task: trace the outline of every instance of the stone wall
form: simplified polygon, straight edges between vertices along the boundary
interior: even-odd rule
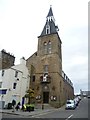
[[[42,103],[43,101],[43,92],[49,92],[49,101],[48,103],[55,107],[59,107],[65,104],[66,100],[69,98],[73,98],[74,93],[74,89],[71,86],[62,76],[62,64],[61,41],[58,35],[56,34],[51,34],[53,35],[49,35],[38,38],[38,51],[32,55],[32,56],[27,59],[27,66],[29,70],[31,77],[30,87],[35,90],[35,94],[36,98],[38,96],[41,98],[35,101],[38,103]],[[44,66],[47,65],[48,67],[48,76],[50,76],[50,81],[48,82],[42,82],[41,80],[43,79],[44,71]],[[45,44],[43,43],[48,43],[50,41],[51,43],[51,53],[46,53],[43,45]],[[33,82],[33,76],[35,76],[35,80]]]
[[[9,68],[14,65],[15,59],[15,57],[9,53],[8,53],[4,50],[3,49],[0,53],[0,69],[4,69]]]

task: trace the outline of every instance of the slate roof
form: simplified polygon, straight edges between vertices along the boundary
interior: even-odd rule
[[[50,29],[50,34],[57,33],[56,29],[55,24],[53,21],[49,21]],[[42,36],[46,35],[46,29],[47,21],[46,23],[40,36]]]
[[[47,17],[53,16],[52,8],[50,7]]]
[[[46,18],[47,18],[45,25],[42,31],[40,36],[39,37],[43,36],[48,35],[47,33],[46,35],[46,29],[47,23],[50,27],[50,33],[49,34],[53,34],[57,33],[58,29],[58,28],[59,27],[55,26],[55,22],[53,18],[54,18],[51,6],[48,13],[48,14]],[[49,18],[51,19],[48,19]]]

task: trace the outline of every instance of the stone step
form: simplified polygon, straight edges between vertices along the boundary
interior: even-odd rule
[[[51,104],[43,104],[44,105],[42,106],[42,104],[37,104],[35,106],[36,109],[43,109],[41,108],[44,107],[44,109],[53,109],[55,108],[49,105]]]

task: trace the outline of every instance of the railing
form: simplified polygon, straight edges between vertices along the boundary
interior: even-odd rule
[[[51,83],[51,78],[48,74],[48,76],[41,76],[40,78],[40,82],[43,83]]]
[[[73,83],[71,81],[63,71],[62,72],[62,76],[64,80],[72,86],[73,86]]]

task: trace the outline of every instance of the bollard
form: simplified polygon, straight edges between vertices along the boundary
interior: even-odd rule
[[[44,108],[44,104],[42,104],[42,111]]]
[[[12,112],[15,112],[15,106],[14,104]]]

